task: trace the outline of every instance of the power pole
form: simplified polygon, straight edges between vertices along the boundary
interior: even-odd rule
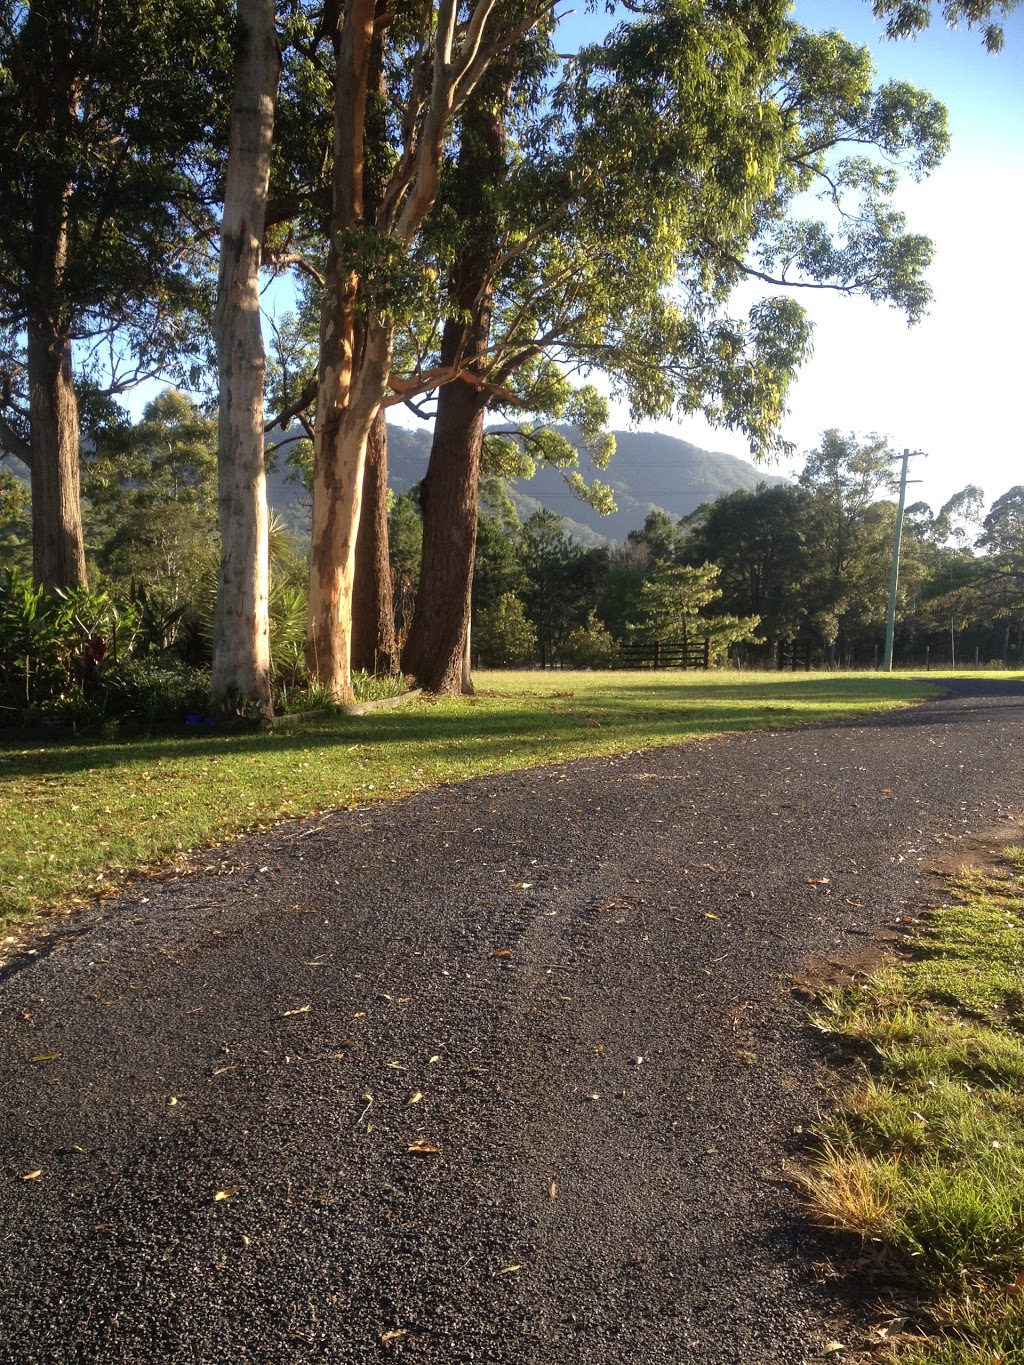
[[[902,460],[899,497],[894,535],[889,596],[886,623],[886,641],[883,667],[886,672],[892,672],[896,605],[897,597],[899,559],[908,475],[909,461],[912,456],[923,455],[925,452],[912,452],[908,449],[903,449]]]

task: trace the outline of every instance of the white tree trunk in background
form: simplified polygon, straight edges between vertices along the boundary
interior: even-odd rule
[[[266,714],[271,708],[268,517],[265,483],[263,389],[265,357],[260,319],[259,274],[269,180],[274,119],[281,63],[275,35],[275,0],[238,0],[239,50],[236,59],[217,300],[214,323],[219,375],[219,431],[218,436],[219,510],[222,545],[214,628],[212,689],[217,697],[235,692]]]

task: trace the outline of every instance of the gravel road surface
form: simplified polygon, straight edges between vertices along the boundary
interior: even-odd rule
[[[730,738],[470,782],[373,808],[295,823],[196,856],[196,871],[175,881],[139,881],[122,898],[79,916],[52,950],[9,967],[0,979],[0,1361],[29,1365],[285,1362],[505,1362],[526,1365],[800,1365],[850,1325],[842,1284],[819,1273],[830,1247],[800,1224],[786,1169],[821,1101],[822,1057],[791,984],[824,963],[849,961],[936,895],[927,871],[1000,828],[1010,834],[1022,806],[1022,685],[960,682],[951,698],[865,722]]]

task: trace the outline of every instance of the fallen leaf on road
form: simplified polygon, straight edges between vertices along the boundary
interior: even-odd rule
[[[428,1064],[435,1064],[440,1063],[441,1059],[440,1055],[436,1054],[431,1056],[428,1060]]]
[[[31,1058],[32,1063],[43,1063],[58,1059],[62,1055],[58,1052],[39,1053]]]
[[[549,1196],[551,1200],[557,1199],[558,1193],[558,1186],[556,1181],[552,1180],[549,1189]]]
[[[821,1354],[823,1357],[833,1355],[846,1350],[847,1348],[844,1343],[834,1340],[827,1343],[823,1348]]]
[[[418,1091],[411,1096],[407,1102],[407,1106],[411,1106],[420,1103],[423,1099],[423,1093]]]
[[[713,919],[717,920],[720,917],[710,912],[706,912],[705,915],[706,918]]]
[[[242,1187],[239,1184],[222,1190],[218,1190],[214,1196],[214,1202],[220,1202],[228,1200],[238,1193]]]
[[[385,1064],[389,1068],[401,1071],[407,1071],[406,1067],[396,1061],[389,1061]]]
[[[23,1176],[22,1179],[26,1181],[33,1181],[41,1177],[42,1173],[42,1168],[39,1168]]]
[[[389,1344],[400,1339],[408,1334],[408,1329],[393,1329],[380,1335],[380,1340],[382,1344]]]
[[[496,1272],[496,1276],[502,1276],[519,1272],[526,1267],[522,1264],[515,1264],[503,1268]]]
[[[311,1009],[311,1005],[309,1004],[304,1005],[304,1006],[285,1011],[281,1017],[284,1018],[291,1017],[308,1013]]]
[[[908,1319],[906,1316],[899,1316],[879,1326],[876,1330],[877,1337],[881,1340],[885,1340],[902,1332],[907,1325]],[[1020,1278],[1024,1279],[1024,1275]]]
[[[489,953],[489,958],[512,958],[514,955],[511,949],[504,948],[506,949],[494,950]]]
[[[830,884],[830,877],[809,877],[805,879],[807,884],[813,886],[826,885]]]
[[[418,1141],[409,1145],[407,1149],[410,1153],[425,1155],[441,1154],[439,1148],[424,1141]]]

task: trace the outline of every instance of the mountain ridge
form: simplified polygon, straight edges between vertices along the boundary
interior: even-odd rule
[[[604,518],[573,493],[559,469],[540,464],[532,479],[514,479],[509,490],[522,520],[543,506],[564,517],[568,531],[585,545],[625,539],[630,531],[641,529],[649,512],[660,509],[675,519],[689,515],[701,504],[742,488],[755,489],[760,483],[777,484],[790,481],[727,453],[708,451],[682,439],[660,433],[615,431],[616,451],[607,470],[598,470],[582,450],[578,470],[588,484],[596,478],[612,488],[618,511]],[[389,426],[389,480],[396,492],[405,492],[424,476],[430,445],[430,431]]]
[[[617,449],[607,470],[598,470],[582,450],[578,470],[588,483],[597,478],[612,488],[618,510],[603,518],[573,493],[560,470],[541,464],[532,479],[513,479],[509,492],[523,521],[543,506],[563,517],[566,532],[586,547],[625,539],[630,531],[641,529],[649,512],[660,509],[675,519],[689,515],[701,504],[738,489],[790,482],[784,478],[727,453],[708,451],[682,439],[660,433],[615,431]],[[418,429],[388,425],[389,483],[396,493],[408,492],[426,473],[432,433],[428,426]],[[285,458],[290,441],[286,436],[267,475],[268,501],[296,534],[309,536],[309,499],[291,475]],[[27,481],[28,472],[18,459],[0,453],[0,464]]]

